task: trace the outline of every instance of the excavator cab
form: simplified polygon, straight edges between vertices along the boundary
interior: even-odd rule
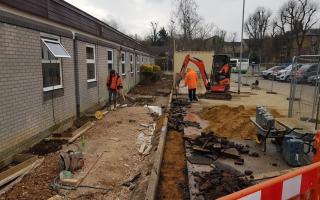
[[[213,58],[212,68],[211,72],[210,81],[210,90],[213,92],[218,92],[225,93],[229,92],[230,86],[230,82],[231,68],[229,64],[230,62],[230,57],[227,55],[214,55]]]

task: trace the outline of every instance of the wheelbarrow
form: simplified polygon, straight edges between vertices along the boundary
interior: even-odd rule
[[[286,135],[297,129],[294,129],[287,131],[286,127],[276,122],[274,127],[267,129],[264,128],[257,123],[255,117],[251,117],[250,120],[255,126],[256,128],[256,132],[257,136],[256,141],[258,144],[262,144],[263,142],[263,151],[266,152],[266,149],[267,139],[275,139],[275,142],[281,144],[282,140],[285,134]]]

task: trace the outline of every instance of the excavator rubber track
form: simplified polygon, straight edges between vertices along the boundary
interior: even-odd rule
[[[208,99],[224,100],[231,100],[232,98],[232,96],[230,92],[224,93],[220,93],[208,92],[206,93],[205,93],[204,97]]]

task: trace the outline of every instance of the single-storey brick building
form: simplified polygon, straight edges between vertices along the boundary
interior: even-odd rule
[[[148,49],[133,39],[97,19],[62,0],[0,0],[0,142],[0,162],[10,155],[18,152],[45,137],[62,124],[73,120],[87,110],[105,102],[107,98],[106,79],[108,72],[112,69],[117,70],[124,80],[125,92],[139,82],[139,66],[144,63],[153,63],[154,59]]]

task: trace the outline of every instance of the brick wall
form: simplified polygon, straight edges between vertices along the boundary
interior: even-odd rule
[[[53,100],[44,101],[43,97],[42,68],[41,62],[40,33],[36,31],[2,23],[0,23],[0,92],[0,151],[7,148],[17,145],[54,125],[52,114],[52,102],[55,111],[56,121],[58,123],[75,115],[75,96],[73,68],[73,59],[62,59],[63,71],[63,79],[64,95]],[[72,39],[62,38],[61,41],[69,53],[73,56]]]
[[[63,89],[63,94],[53,98],[45,99],[48,93],[43,92],[43,83],[41,57],[41,47],[40,32],[16,26],[0,23],[0,111],[0,161],[8,152],[13,153],[22,147],[22,144],[31,144],[25,141],[35,141],[34,137],[39,141],[49,134],[53,127],[75,117],[76,112],[74,62],[73,39],[61,37],[61,42],[72,57],[62,59]],[[100,103],[104,103],[107,98],[106,79],[108,73],[107,68],[107,48],[95,44],[97,77],[97,82],[92,84],[87,82],[86,45],[91,45],[77,40],[78,53],[77,51],[79,74],[79,82],[80,112],[84,112]],[[130,53],[126,51],[126,62],[125,66],[126,77],[124,81],[125,92],[139,82],[139,72],[135,78],[136,72],[131,77],[130,68]],[[113,68],[121,74],[120,52],[114,48],[114,57]]]
[[[99,94],[99,102],[100,104],[104,104],[107,98],[107,92],[106,83],[108,71],[107,60],[107,48],[105,47],[100,46],[96,46],[97,65],[98,86],[99,91],[98,96]]]
[[[79,41],[77,41],[78,60],[79,78],[79,85],[80,105],[80,112],[84,112],[90,108],[94,107],[94,106],[98,105],[98,86],[90,86],[90,84],[95,84],[93,83],[88,83],[87,80],[87,73],[86,52],[86,46],[91,44]],[[97,56],[97,48],[95,48],[96,54]],[[97,57],[96,59],[96,67],[97,65]],[[98,80],[98,75],[97,77],[97,82]]]

